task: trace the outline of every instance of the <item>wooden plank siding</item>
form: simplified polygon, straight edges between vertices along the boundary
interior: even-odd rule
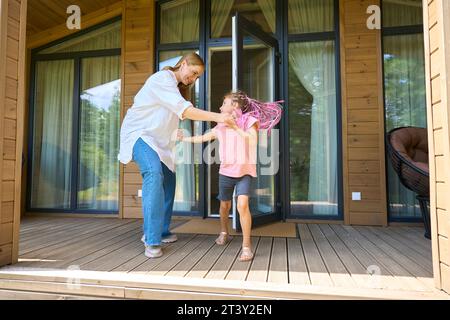
[[[433,268],[436,287],[450,293],[450,253],[449,246],[450,224],[450,203],[448,195],[450,194],[450,175],[449,171],[450,161],[450,85],[449,81],[450,71],[450,24],[448,20],[450,13],[450,3],[445,0],[423,0],[425,47],[426,75],[428,132],[430,173],[430,208],[433,256]]]
[[[20,221],[22,146],[24,120],[25,78],[18,76],[25,73],[25,41],[27,0],[0,0],[0,27],[2,31],[0,35],[0,165],[0,265],[10,264],[16,262],[18,258],[18,246]]]
[[[354,225],[387,225],[387,207],[384,147],[384,113],[382,67],[381,36],[380,30],[369,30],[366,23],[369,16],[366,12],[369,5],[380,5],[380,0],[340,0],[341,79],[342,85],[342,112],[344,201],[344,218],[345,224]],[[352,192],[361,192],[361,201],[352,201]]]
[[[123,15],[122,60],[123,77],[122,78],[122,109],[121,120],[132,105],[134,97],[138,91],[150,75],[154,72],[155,52],[155,0],[123,0],[124,10]],[[141,189],[142,182],[138,168],[133,162],[125,166],[121,165],[120,194],[120,217],[125,218],[142,218],[141,201],[138,197],[138,190]]]

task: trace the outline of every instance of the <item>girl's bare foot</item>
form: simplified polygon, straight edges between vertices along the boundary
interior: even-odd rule
[[[239,259],[239,261],[243,262],[252,260],[254,255],[253,254],[250,247],[242,247],[241,255]]]
[[[229,242],[232,238],[225,232],[220,232],[219,236],[218,237],[215,241],[217,245],[224,245]]]

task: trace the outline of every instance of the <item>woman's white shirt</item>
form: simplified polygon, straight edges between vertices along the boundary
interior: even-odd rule
[[[180,120],[183,120],[182,116],[185,110],[193,105],[191,102],[185,100],[178,90],[178,83],[175,74],[169,70],[164,70],[156,73],[149,77],[141,89],[134,98],[134,104],[127,112],[121,127],[120,136],[120,150],[118,158],[122,163],[127,164],[132,160],[132,153],[135,142],[141,137],[158,155],[160,159],[171,171],[175,171],[174,147],[176,142],[172,135],[176,135]]]

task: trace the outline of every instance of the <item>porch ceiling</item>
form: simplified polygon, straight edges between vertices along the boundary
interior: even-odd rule
[[[121,1],[115,0],[30,0],[28,2],[27,35],[29,36],[62,24],[67,20],[68,14],[65,12],[70,5],[78,5],[81,9],[83,15],[96,11],[105,7]]]

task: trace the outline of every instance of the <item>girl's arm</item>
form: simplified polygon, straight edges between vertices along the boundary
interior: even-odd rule
[[[238,125],[232,127],[241,137],[248,138],[251,144],[256,144],[258,135],[257,132],[257,124],[254,124],[253,126],[246,131],[243,130],[237,126]]]
[[[216,135],[214,131],[214,130],[211,131],[203,135],[199,136],[185,137],[181,137],[181,141],[185,142],[198,143],[208,142],[212,140],[216,139]]]

